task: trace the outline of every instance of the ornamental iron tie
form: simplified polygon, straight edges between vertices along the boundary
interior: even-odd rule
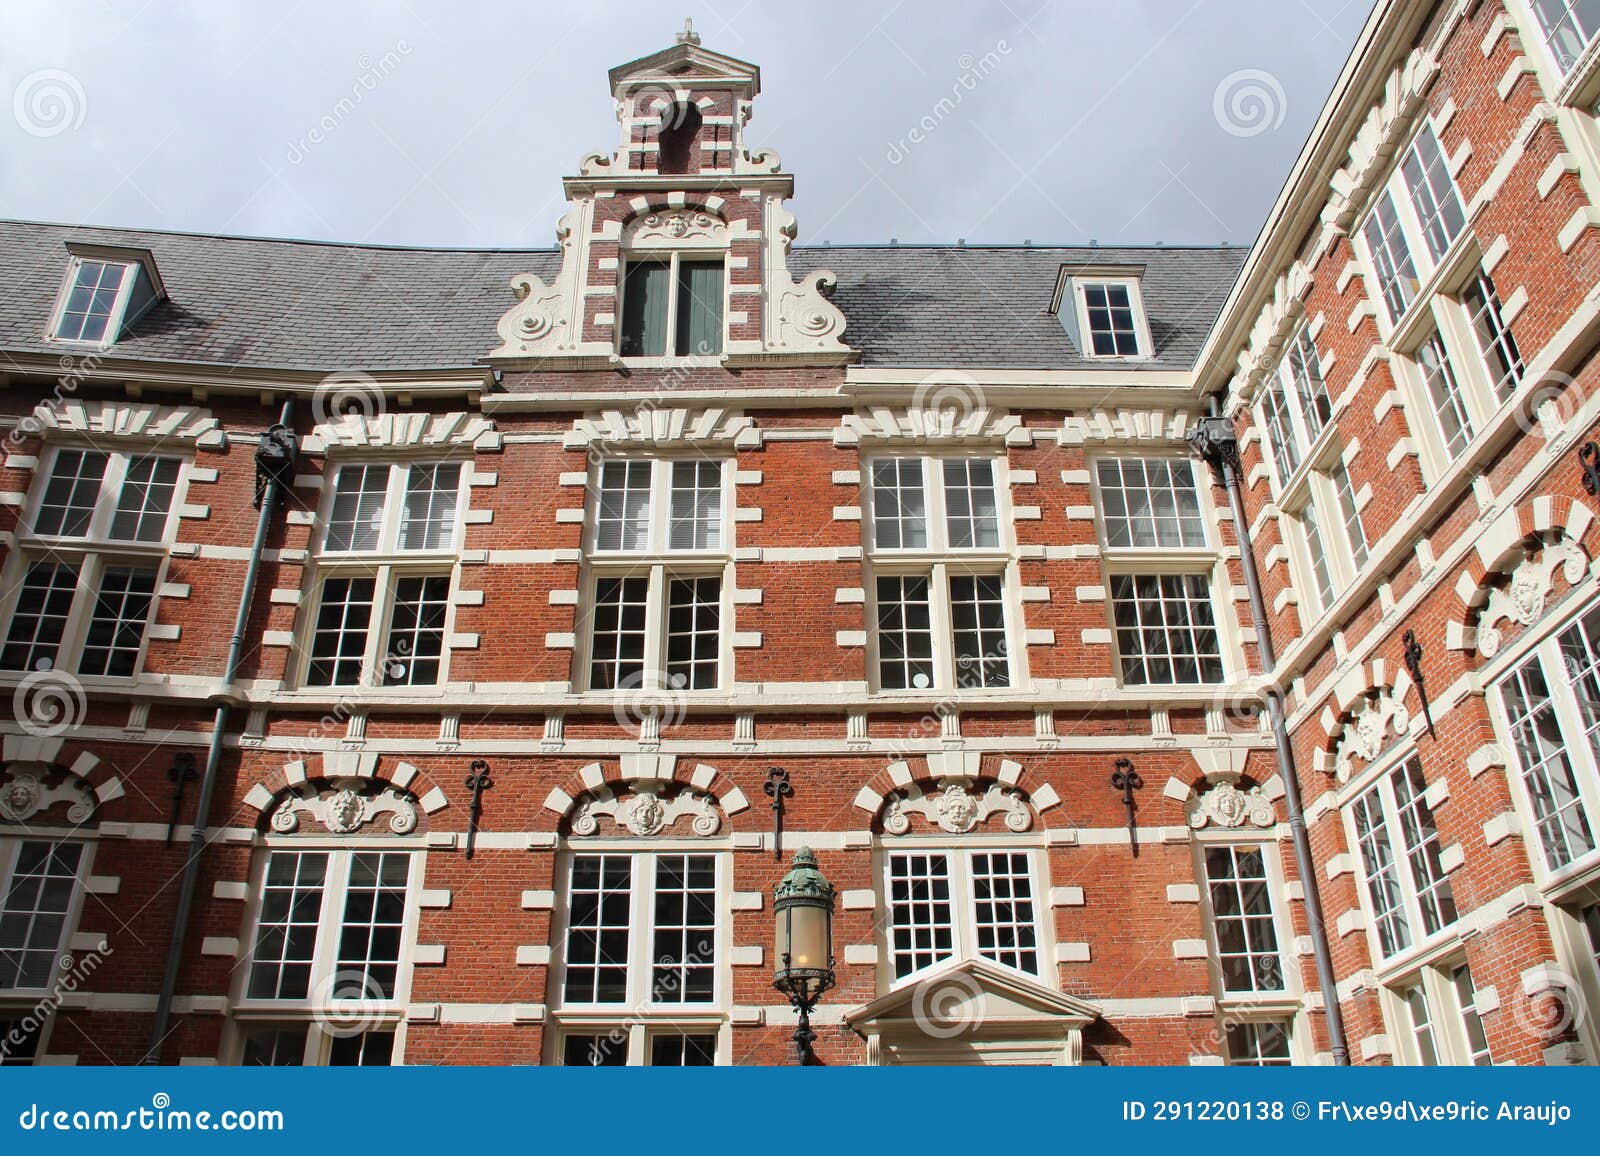
[[[793,797],[794,793],[787,769],[775,766],[768,769],[763,789],[766,795],[773,800],[771,804],[774,840],[774,856],[781,861],[782,856],[781,847],[784,814],[786,809],[784,799]]]
[[[165,841],[169,844],[174,840],[176,826],[179,822],[187,785],[197,780],[199,776],[193,754],[186,752],[180,752],[174,756],[173,763],[166,773],[167,777],[174,785],[171,794],[172,807]]]
[[[465,856],[469,861],[473,858],[482,810],[482,795],[485,790],[493,788],[494,784],[490,774],[490,767],[486,760],[478,759],[470,764],[470,772],[465,781],[465,786],[473,792],[469,812],[469,824],[465,852]]]
[[[1592,441],[1583,444],[1576,452],[1582,472],[1581,482],[1586,492],[1592,496],[1600,496],[1600,444]]]
[[[1417,689],[1429,735],[1436,740],[1436,734],[1431,712],[1431,707],[1421,663],[1425,652],[1417,639],[1414,630],[1407,628],[1402,637],[1404,663]]]
[[[1138,856],[1139,852],[1136,823],[1136,803],[1134,792],[1142,788],[1144,784],[1129,758],[1123,757],[1116,760],[1115,765],[1116,769],[1111,777],[1111,782],[1114,788],[1122,792],[1124,805],[1127,811],[1131,850],[1134,857]]]

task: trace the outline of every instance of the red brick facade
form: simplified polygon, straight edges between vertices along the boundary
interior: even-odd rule
[[[1583,921],[1600,855],[1547,867],[1525,760],[1496,701],[1533,644],[1567,634],[1595,594],[1600,530],[1573,451],[1599,434],[1594,367],[1600,171],[1588,116],[1563,101],[1532,17],[1517,4],[1380,5],[1314,139],[1192,371],[1146,374],[1135,364],[1010,373],[915,363],[865,373],[814,274],[789,281],[786,173],[742,144],[754,70],[689,44],[615,71],[626,156],[590,158],[569,182],[562,271],[492,301],[503,346],[444,375],[362,366],[360,412],[340,419],[321,372],[206,371],[88,356],[64,392],[52,360],[13,358],[0,495],[10,616],[29,565],[79,553],[39,534],[37,518],[61,451],[173,454],[184,461],[164,542],[131,552],[159,572],[136,677],[76,678],[48,663],[5,673],[18,709],[6,723],[0,867],[20,879],[27,846],[81,846],[59,948],[74,960],[42,985],[0,980],[0,1028],[45,1023],[26,1050],[42,1062],[135,1063],[146,1053],[200,786],[168,776],[180,754],[204,771],[218,695],[232,704],[163,1060],[234,1063],[279,1045],[328,1063],[338,1042],[392,1033],[394,1063],[575,1063],[570,1037],[616,1035],[611,1054],[651,1063],[663,1041],[693,1037],[724,1064],[788,1062],[794,1014],[772,987],[772,887],[806,844],[838,892],[835,987],[815,1015],[820,1062],[1245,1063],[1248,1050],[1303,1064],[1333,1055],[1282,776],[1297,774],[1351,1061],[1542,1062],[1594,1059],[1593,1020],[1572,1013],[1600,989]],[[416,571],[449,575],[444,675],[435,686],[312,686],[307,658],[335,576],[358,572],[327,543],[340,467],[459,464],[453,547],[423,560],[374,551],[376,632],[395,581]],[[1414,313],[1390,326],[1361,225],[1425,114],[1447,159],[1465,218],[1412,305],[1454,297],[1472,269],[1490,270],[1524,367],[1507,400],[1449,461],[1436,444]],[[713,686],[589,690],[599,580],[687,571],[720,579]],[[1260,404],[1304,325],[1331,403],[1309,457],[1346,464],[1368,553],[1321,611],[1290,481],[1280,488]],[[976,572],[1003,587],[1005,686],[885,688],[879,581],[909,572],[938,584]],[[1229,495],[1212,469],[1193,461],[1204,540],[1144,554],[1110,546],[1101,462],[1194,460],[1186,440],[1210,394],[1233,421],[1267,623],[1253,622]],[[623,271],[653,217],[694,229],[699,216],[728,272],[724,356],[634,361],[614,356]],[[619,564],[596,547],[601,468],[611,461],[722,462],[720,536],[690,561],[648,550]],[[1195,576],[1216,616],[1222,681],[1142,686],[1127,677],[1113,604],[1119,576]],[[873,463],[926,457],[927,497],[955,504],[943,461],[990,463],[1000,523],[993,548],[893,553],[874,542]],[[272,855],[328,854],[308,994],[275,1000],[256,990],[261,957],[302,958],[262,928]],[[576,999],[586,907],[574,863],[599,856],[627,862],[625,998]],[[300,449],[288,503],[271,521],[236,679],[221,681],[256,522],[256,439],[288,398]],[[395,978],[340,1002],[326,985],[385,953],[350,941],[360,856],[393,856],[401,872]],[[1425,798],[1387,826],[1410,942],[1381,943],[1382,856],[1361,842],[1355,812],[1379,783],[1399,812],[1414,758]],[[1230,982],[1218,922],[1239,893],[1263,905],[1249,941],[1275,978]],[[674,921],[670,863],[710,863],[712,927]],[[702,124],[682,173],[659,172],[654,144],[691,103]],[[1295,768],[1280,767],[1260,702],[1268,681],[1284,692]],[[919,857],[941,862],[944,881],[898,907],[896,866]],[[1233,850],[1261,879],[1229,893],[1212,853]],[[896,962],[919,930],[940,958],[904,974]],[[662,997],[663,968],[689,984],[710,976],[705,999]],[[768,770],[791,784],[776,847]],[[1111,778],[1123,758],[1140,779],[1131,815]],[[1405,993],[1420,983],[1434,1036],[1427,1046]],[[1419,642],[1431,725],[1402,638]],[[952,585],[929,604],[960,630]],[[492,777],[473,818],[474,760]],[[1277,667],[1263,672],[1259,629],[1276,642]]]

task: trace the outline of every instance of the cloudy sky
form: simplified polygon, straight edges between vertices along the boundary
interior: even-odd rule
[[[763,86],[747,141],[777,149],[795,176],[801,241],[1138,242],[1250,242],[1259,227],[1371,7],[1370,0],[830,0],[781,5],[755,0],[685,0],[675,8],[621,0],[574,5],[538,0],[4,0],[0,87],[12,114],[0,117],[0,217],[403,244],[542,246],[552,243],[562,175],[575,171],[580,155],[617,143],[606,69],[668,45],[689,14],[707,46],[761,65]]]

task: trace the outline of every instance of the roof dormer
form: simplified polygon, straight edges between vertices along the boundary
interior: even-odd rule
[[[562,253],[561,272],[549,283],[531,272],[512,279],[516,300],[497,325],[502,344],[488,356],[503,367],[558,369],[620,369],[688,364],[729,368],[758,365],[837,365],[856,354],[842,339],[846,319],[828,298],[836,278],[827,270],[813,270],[794,281],[787,266],[796,223],[784,204],[793,194],[793,180],[774,151],[746,149],[743,133],[760,86],[757,67],[704,48],[688,26],[671,47],[613,69],[609,74],[622,136],[615,154],[590,153],[563,183],[569,204],[556,230]]]
[[[124,336],[131,325],[167,296],[153,254],[147,249],[66,241],[70,257],[48,332],[49,340],[107,347]]]

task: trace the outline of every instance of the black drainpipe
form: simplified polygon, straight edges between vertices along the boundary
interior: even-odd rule
[[[284,403],[278,423],[263,433],[256,451],[256,506],[260,510],[219,693],[213,696],[215,713],[205,769],[201,781],[188,858],[185,865],[148,1048],[140,1063],[147,1065],[159,1064],[170,1018],[209,831],[209,814],[217,784],[229,718],[235,696],[233,685],[239,667],[263,550],[275,508],[286,498],[292,484],[297,441],[292,431],[293,399]]]
[[[1200,419],[1186,440],[1219,475],[1228,496],[1240,551],[1240,560],[1256,630],[1259,655],[1268,681],[1263,690],[1276,749],[1278,768],[1283,784],[1296,864],[1304,890],[1304,901],[1334,1063],[1345,1067],[1351,1060],[1336,988],[1336,981],[1320,898],[1318,880],[1305,821],[1299,783],[1281,694],[1275,683],[1276,659],[1242,497],[1237,437],[1232,422],[1220,415],[1215,394],[1208,396],[1209,415]]]

